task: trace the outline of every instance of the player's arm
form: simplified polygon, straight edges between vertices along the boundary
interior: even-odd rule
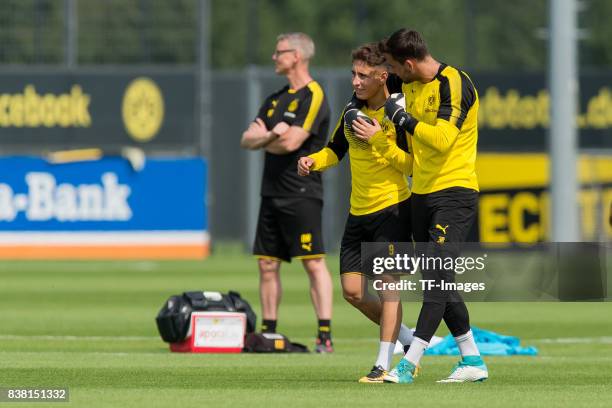
[[[361,118],[359,118],[353,122],[353,126],[356,136],[372,145],[381,156],[387,160],[392,167],[408,176],[412,174],[413,162],[413,156],[409,151],[401,149],[398,145],[397,141],[393,138],[394,133],[392,130],[384,131],[376,119],[372,119],[372,124]]]
[[[266,146],[278,137],[279,135],[268,129],[262,119],[256,118],[243,133],[240,145],[243,148],[251,150],[256,150]]]
[[[455,126],[444,120],[438,119],[435,125],[430,125],[420,121],[415,128],[414,132],[412,133],[414,137],[430,147],[442,153],[447,152],[453,145],[459,133],[459,129]]]
[[[278,137],[270,141],[270,143],[265,146],[265,150],[270,153],[280,155],[288,154],[298,149],[310,135],[310,132],[298,126],[291,126],[287,125],[286,130],[278,135]]]
[[[324,98],[324,94],[322,89],[314,80],[307,85],[308,91],[305,97],[299,101],[298,108],[293,119],[288,124],[290,125],[286,132],[280,134],[278,138],[266,146],[266,151],[275,154],[288,154],[300,148],[301,146],[310,135],[313,128],[320,123],[325,113],[322,109]]]
[[[436,124],[432,125],[417,120],[405,111],[405,104],[403,94],[394,94],[390,96],[385,104],[385,111],[387,115],[394,123],[408,132],[421,142],[442,153],[448,151],[454,144],[469,110],[476,98],[475,88],[467,76],[451,71],[447,76],[443,76],[444,80],[440,82],[440,104]]]
[[[271,129],[268,129],[264,121],[267,112],[270,108],[272,104],[273,96],[269,96],[261,106],[256,117],[253,122],[252,121],[244,132],[243,132],[240,144],[243,149],[256,150],[264,147],[280,136]]]
[[[435,125],[430,125],[419,121],[405,111],[404,95],[400,93],[390,95],[385,104],[385,113],[392,121],[396,125],[405,130],[424,144],[444,154],[454,143],[459,132],[459,129],[446,120],[438,118]]]
[[[343,115],[341,115],[334,129],[334,131],[326,147],[317,152],[310,154],[308,157],[314,160],[309,170],[318,171],[324,171],[338,164],[342,159],[348,149],[348,143],[344,134],[344,122]]]
[[[345,134],[345,122],[348,120],[352,121],[355,116],[357,111],[363,106],[364,102],[359,100],[354,93],[345,107],[337,122],[331,137],[326,147],[320,151],[309,156],[315,159],[312,170],[319,171],[323,171],[337,164],[342,160],[349,148],[348,141]]]
[[[298,175],[303,176],[307,176],[312,171],[324,171],[338,164],[345,155],[349,147],[344,131],[347,112],[353,112],[348,114],[352,118],[357,110],[363,105],[363,101],[358,100],[354,94],[345,107],[337,122],[327,146],[317,152],[311,154],[298,160]]]
[[[386,134],[385,137],[375,138],[373,144],[375,148],[381,155],[384,158],[388,161],[390,165],[407,176],[411,176],[413,171],[413,164],[414,158],[411,152],[400,148],[396,139],[395,141],[391,134]],[[395,136],[400,138],[400,135]]]
[[[298,174],[302,176],[306,176],[312,171],[324,171],[336,165],[342,160],[348,149],[348,142],[344,133],[344,111],[338,120],[327,146],[317,152],[313,153],[298,160]]]
[[[307,156],[301,157],[298,161],[297,171],[299,176],[308,176],[312,170],[322,172],[339,163],[338,159],[334,152],[329,147],[325,147],[317,152],[311,154]]]

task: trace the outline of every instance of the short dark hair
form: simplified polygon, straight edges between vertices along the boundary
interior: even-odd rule
[[[383,40],[379,43],[379,47],[382,53],[390,54],[395,60],[402,62],[408,59],[413,58],[419,61],[423,60],[429,53],[427,46],[423,38],[417,31],[404,28],[402,28],[391,34],[391,36]]]
[[[385,65],[385,60],[384,56],[380,50],[378,43],[372,42],[363,45],[357,48],[352,51],[352,61],[362,61],[371,67]]]

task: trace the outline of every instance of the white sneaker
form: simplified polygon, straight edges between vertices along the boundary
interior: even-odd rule
[[[475,382],[485,381],[488,377],[488,371],[486,366],[480,357],[469,356],[470,360],[466,362],[466,358],[457,364],[454,368],[452,372],[447,378],[437,381],[439,383],[452,383]]]

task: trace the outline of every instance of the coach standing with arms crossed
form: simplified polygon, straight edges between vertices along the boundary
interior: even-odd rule
[[[417,244],[417,254],[420,246],[429,256],[456,258],[475,220],[478,203],[478,183],[475,170],[477,136],[478,94],[470,78],[462,71],[437,61],[431,56],[421,35],[414,30],[400,29],[381,42],[382,51],[390,68],[402,81],[394,87],[389,84],[390,92],[401,92],[390,96],[385,105],[385,114],[396,124],[411,134],[414,157],[412,193],[412,223],[414,240]],[[412,383],[415,369],[436,330],[443,319],[457,342],[462,358],[448,377],[438,382],[469,382],[486,380],[489,372],[481,357],[470,328],[468,309],[456,290],[433,289],[424,292],[423,302],[410,348],[402,360],[383,380],[395,383]],[[423,279],[432,280],[439,284],[443,282],[454,282],[454,270],[422,268]]]
[[[263,318],[262,332],[276,332],[277,314],[282,292],[279,272],[281,261],[290,262],[292,258],[300,259],[310,279],[310,293],[318,320],[318,331],[316,342],[316,352],[332,352],[331,330],[332,298],[332,283],[325,261],[322,234],[322,182],[320,173],[314,173],[306,177],[299,177],[295,171],[298,158],[319,150],[324,146],[329,125],[330,115],[328,104],[321,86],[309,75],[309,61],[314,55],[314,43],[310,37],[302,33],[279,34],[272,58],[275,64],[275,72],[286,77],[289,84],[267,97],[261,107],[257,116],[242,135],[241,147],[253,150],[262,149],[266,151],[261,193],[261,203],[253,253],[258,259],[260,275],[260,294]]]

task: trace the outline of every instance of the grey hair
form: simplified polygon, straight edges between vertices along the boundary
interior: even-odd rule
[[[310,60],[315,54],[315,46],[313,41],[309,35],[299,32],[294,32],[292,33],[286,33],[280,34],[277,38],[277,42],[285,40],[288,42],[291,47],[296,49],[302,56],[306,60]]]

